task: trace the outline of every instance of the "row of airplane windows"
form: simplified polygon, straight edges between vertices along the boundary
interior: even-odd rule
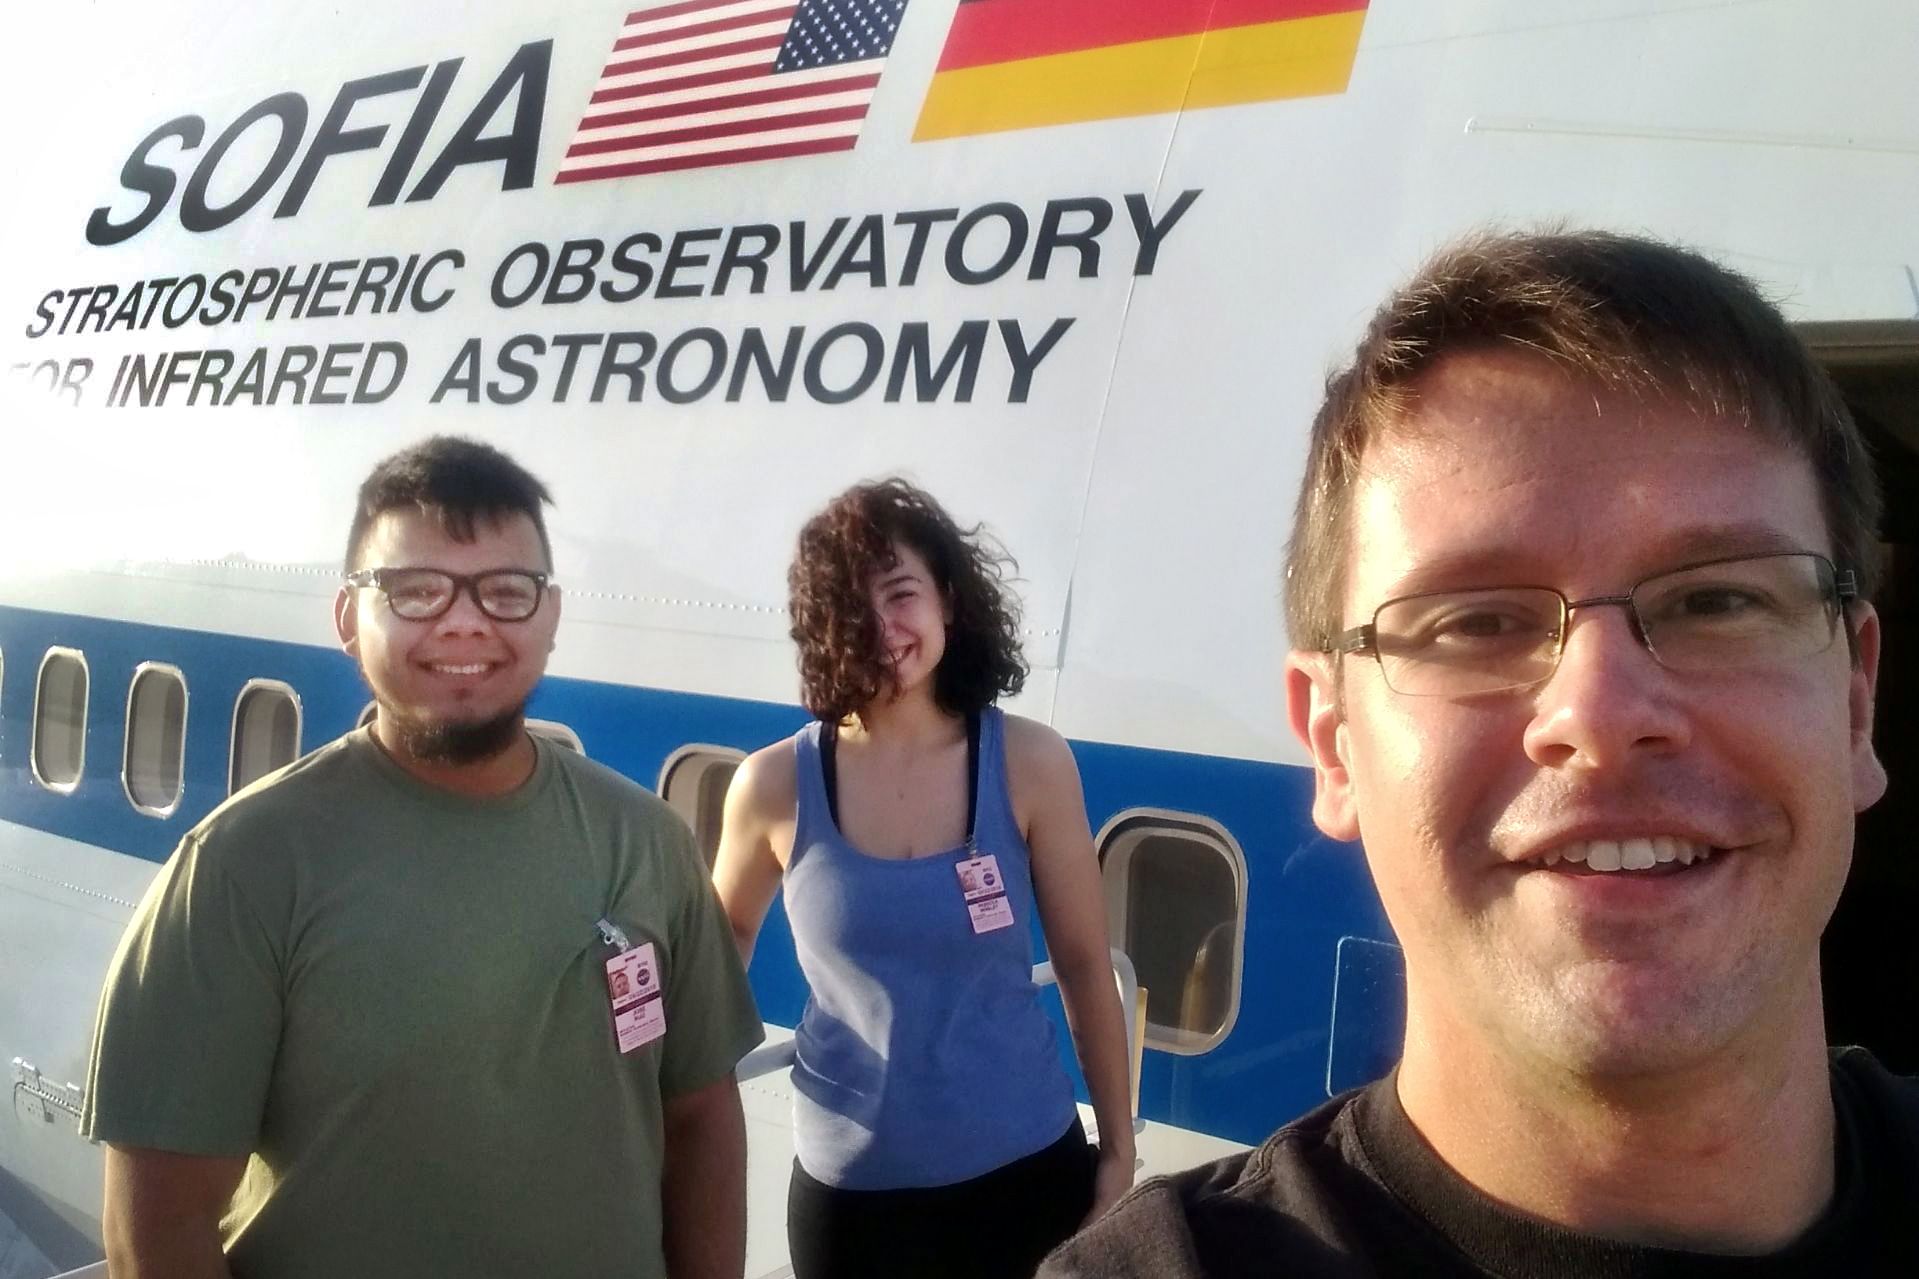
[[[1227,831],[1200,815],[1138,809],[1115,816],[1097,837],[1111,935],[1134,962],[1143,994],[1145,1043],[1181,1055],[1203,1053],[1224,1040],[1237,1014],[1245,917],[1246,869],[1243,853]],[[151,661],[134,667],[128,686],[121,779],[127,802],[142,814],[165,819],[179,808],[185,789],[183,758],[188,702],[187,676],[176,666]],[[54,793],[72,794],[84,772],[90,671],[83,651],[55,647],[44,652],[36,681],[29,753],[32,782]],[[232,707],[227,784],[228,795],[299,757],[302,745],[301,705],[297,690],[278,680],[256,679],[244,684]],[[744,753],[734,748],[695,744],[676,750],[662,769],[656,790],[690,825],[709,866],[717,850],[725,793]],[[565,724],[530,719],[528,729],[569,749],[585,752],[579,736]],[[359,722],[369,723],[376,709],[369,703]]]

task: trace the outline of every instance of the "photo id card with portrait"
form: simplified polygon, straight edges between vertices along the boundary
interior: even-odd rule
[[[661,1037],[666,1028],[662,985],[653,942],[648,942],[634,948],[622,951],[606,961],[607,982],[619,1051],[623,1054],[631,1052]]]
[[[956,867],[963,896],[974,932],[981,934],[1012,926],[1014,919],[996,856],[991,854],[984,854],[959,862]]]

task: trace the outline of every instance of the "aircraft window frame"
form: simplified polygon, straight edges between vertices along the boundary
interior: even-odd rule
[[[251,695],[260,692],[276,692],[285,696],[291,704],[294,715],[294,750],[291,759],[266,770],[260,776],[270,773],[300,757],[304,733],[304,710],[298,691],[285,681],[266,678],[255,678],[247,681],[235,695],[229,733],[229,751],[227,771],[227,793],[229,797],[245,787],[236,783],[239,754],[239,731],[242,719],[242,711]],[[244,783],[250,786],[257,776]]]
[[[369,701],[356,717],[355,730],[368,727],[377,716],[378,706],[377,701]]]
[[[37,672],[29,744],[29,770],[34,781],[47,790],[64,795],[72,794],[84,778],[88,738],[87,725],[90,708],[91,684],[90,666],[82,649],[51,645],[43,655]],[[49,781],[43,773],[41,757],[43,721],[43,701],[46,695],[48,667],[59,658],[78,662],[80,670],[80,711],[77,732],[79,747],[72,779],[62,782]]]
[[[129,680],[124,727],[121,778],[122,788],[131,806],[144,815],[164,819],[176,812],[184,796],[186,731],[190,709],[190,692],[185,673],[174,664],[150,661],[137,664]],[[172,799],[164,805],[155,805],[144,802],[135,794],[133,784],[137,697],[143,680],[151,677],[170,677],[180,689],[181,707],[175,738],[178,770],[174,782]]]
[[[725,766],[729,769],[728,786],[732,775],[748,754],[739,748],[710,743],[688,743],[679,747],[668,756],[661,769],[655,791],[686,823],[693,833],[697,847],[708,870],[712,870],[716,857],[720,831],[717,823],[711,831],[711,849],[700,819],[700,796],[707,773],[714,767]],[[675,786],[676,775],[689,764],[698,765],[690,777],[692,785],[690,798],[683,802],[676,798],[676,791],[686,795],[685,785]]]
[[[1139,959],[1126,943],[1135,905],[1131,899],[1131,862],[1147,835],[1178,838],[1208,849],[1226,863],[1233,880],[1234,908],[1230,923],[1232,928],[1233,956],[1228,994],[1220,1024],[1208,1034],[1145,1019],[1144,1046],[1179,1056],[1199,1056],[1211,1051],[1230,1036],[1237,1022],[1243,990],[1248,877],[1245,855],[1237,839],[1219,822],[1202,814],[1152,807],[1133,807],[1116,814],[1102,826],[1095,840],[1111,943],[1124,951],[1138,965]],[[1141,987],[1151,989],[1148,972],[1140,972]]]
[[[576,731],[562,722],[541,719],[527,718],[523,724],[529,733],[571,750],[583,756],[587,754]]]

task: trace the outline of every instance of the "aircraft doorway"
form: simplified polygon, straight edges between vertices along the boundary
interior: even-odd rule
[[[1919,1074],[1919,852],[1914,846],[1919,828],[1919,321],[1888,324],[1808,326],[1804,334],[1840,386],[1874,454],[1885,496],[1885,573],[1875,603],[1881,617],[1883,638],[1875,719],[1875,746],[1890,778],[1886,797],[1858,819],[1853,869],[1821,948],[1829,1042],[1866,1045],[1894,1073]]]

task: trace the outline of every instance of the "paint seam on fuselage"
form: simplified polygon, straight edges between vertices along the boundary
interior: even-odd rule
[[[34,872],[0,860],[0,869],[42,883],[54,886],[75,894],[124,907],[130,910],[138,906],[135,902]]]
[[[789,612],[784,606],[718,601],[681,597],[672,597],[568,587],[568,593],[578,598],[650,604],[785,617]],[[334,577],[338,571],[328,567],[279,563],[267,561],[223,559],[162,559],[151,562],[180,567],[207,567],[315,577]],[[1020,635],[1035,638],[1056,638],[1063,633],[1062,628],[1021,628]]]

